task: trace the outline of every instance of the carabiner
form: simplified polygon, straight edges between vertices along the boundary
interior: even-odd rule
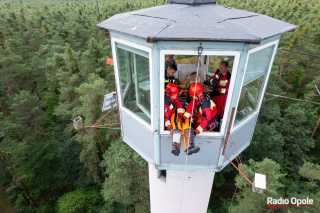
[[[200,47],[198,49],[198,54],[201,55],[203,51],[203,49],[200,43]]]

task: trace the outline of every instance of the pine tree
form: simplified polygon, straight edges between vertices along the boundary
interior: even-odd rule
[[[24,89],[27,85],[28,81],[26,81],[29,70],[28,66],[25,65],[21,56],[17,55],[15,55],[9,48],[3,49],[1,46],[0,51],[0,67],[1,67],[0,71],[1,81],[2,85],[6,85],[7,89],[7,90],[12,97],[19,91]]]
[[[15,95],[13,99],[14,103],[10,107],[12,112],[10,118],[11,123],[13,124],[11,128],[15,129],[15,134],[19,135],[21,140],[29,141],[27,140],[35,137],[31,133],[38,135],[42,135],[47,141],[48,139],[44,127],[43,123],[47,120],[43,112],[40,107],[40,103],[38,97],[34,95],[27,91],[21,91],[20,93]]]
[[[114,204],[117,202],[123,204],[129,210],[131,205],[135,205],[134,206],[133,212],[150,212],[149,202],[148,175],[148,171],[147,162],[141,158],[138,154],[122,141],[120,140],[118,141],[114,141],[111,145],[108,152],[104,155],[104,160],[101,165],[106,168],[106,174],[108,174],[108,178],[105,182],[103,186],[102,193],[104,198],[106,202],[110,204]]]
[[[1,45],[3,49],[6,49],[5,39],[4,38],[3,33],[0,29],[0,47]]]
[[[79,94],[79,98],[81,105],[77,109],[78,114],[74,114],[74,118],[79,114],[84,120],[84,124],[87,126],[92,126],[98,119],[101,114],[101,108],[103,100],[104,94],[109,92],[105,88],[107,82],[100,78],[94,74],[90,74],[87,83],[83,83],[80,87],[76,89],[77,94]],[[98,140],[101,140],[100,135],[97,135],[97,132],[92,129],[89,129],[79,132],[75,139],[83,145],[83,149],[80,155],[80,160],[84,163],[88,170],[88,175],[97,183],[101,183],[101,172],[99,171],[98,164],[100,160],[100,155],[105,151],[97,149]],[[100,148],[104,148],[102,144]],[[103,142],[99,141],[100,145]]]
[[[93,72],[97,74],[101,77],[107,79],[114,79],[113,70],[112,72],[112,67],[108,66],[105,64],[106,58],[111,57],[111,55],[107,55],[106,53],[111,52],[111,49],[110,44],[101,43],[98,43],[96,39],[92,38],[89,42],[88,44],[88,48],[84,53],[82,57],[81,62],[83,68],[82,73],[83,71],[83,75],[87,75]],[[114,88],[113,84],[110,88],[108,89]]]
[[[309,137],[311,133],[313,124],[316,122],[317,116],[314,111],[310,105],[306,104],[296,103],[298,104],[293,104],[285,110],[285,114],[282,120],[281,125],[279,130],[283,136],[284,142],[283,150],[284,164],[290,176],[297,177],[297,166],[301,166],[304,161],[310,160],[311,157],[307,154],[314,146],[314,140]]]
[[[47,38],[47,39],[51,39],[52,38],[52,34],[46,22],[42,22],[42,27]]]

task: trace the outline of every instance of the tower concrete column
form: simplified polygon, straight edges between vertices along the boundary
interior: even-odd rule
[[[149,164],[149,175],[150,193],[150,197],[151,213],[198,213],[206,213],[207,211],[210,196],[215,173],[215,172],[186,171],[167,170],[166,178],[159,176],[159,171],[151,164]]]

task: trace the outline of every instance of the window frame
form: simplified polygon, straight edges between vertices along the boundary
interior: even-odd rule
[[[254,48],[248,50],[245,66],[244,71],[242,78],[239,94],[233,118],[232,123],[231,133],[237,130],[251,119],[257,115],[260,111],[263,99],[268,82],[274,59],[276,54],[279,42],[279,39],[272,41]],[[247,67],[250,55],[261,50],[269,47],[273,45],[275,45],[272,55],[267,73],[267,74],[264,79],[264,83],[261,95],[259,98],[258,105],[257,103],[257,108],[254,113],[247,117],[239,123],[235,125],[234,123],[240,99],[240,97],[242,90],[245,76],[247,71]]]
[[[240,60],[241,51],[233,50],[224,50],[204,49],[202,55],[203,57],[208,55],[213,56],[230,56],[234,57],[234,61],[232,69],[231,82],[235,82],[230,85],[225,110],[224,117],[228,117],[229,115],[230,108],[232,96],[234,89],[236,77],[238,72],[238,68]],[[160,90],[158,91],[164,91],[164,87],[165,65],[164,63],[165,59],[165,55],[169,54],[176,55],[198,55],[198,50],[188,50],[164,49],[160,49],[160,56],[159,60],[160,64]],[[170,135],[170,131],[164,129],[164,98],[165,92],[160,92],[160,134],[165,135]],[[225,133],[226,126],[227,122],[223,122],[219,132],[203,132],[199,135],[200,137],[204,136],[208,137],[222,137]]]
[[[153,131],[154,126],[153,125],[153,112],[154,114],[153,108],[154,106],[153,101],[154,103],[153,96],[153,67],[152,48],[147,46],[142,45],[137,43],[131,42],[127,40],[122,39],[113,37],[111,37],[112,49],[114,64],[115,77],[118,96],[119,109],[127,114],[132,118],[145,127],[150,131]],[[119,71],[117,58],[118,58],[116,47],[117,43],[121,44],[140,50],[144,51],[148,53],[149,61],[149,70],[150,92],[150,124],[132,112],[123,105],[122,101],[122,97],[120,85],[120,73]],[[137,77],[135,77],[135,81],[136,87],[138,86],[137,83]],[[124,91],[128,91],[128,83],[125,88]],[[137,99],[137,106],[141,107],[139,106],[142,104],[139,104]],[[134,68],[134,71],[136,75],[136,68]],[[144,113],[145,113],[145,109],[141,109]],[[137,88],[135,89],[137,92]]]
[[[134,62],[134,75],[136,76],[135,79],[135,90],[136,94],[140,93],[139,92],[139,84],[138,80],[137,65],[137,58],[135,53],[133,60],[134,58],[133,64]],[[138,107],[149,117],[150,117],[150,121],[151,119],[151,109],[150,110],[150,114],[148,111],[140,102],[140,97],[139,95],[136,95],[136,102]],[[151,90],[150,91],[150,100],[151,102]],[[150,84],[150,89],[151,89],[151,85]],[[150,102],[150,107],[151,107],[151,103]]]

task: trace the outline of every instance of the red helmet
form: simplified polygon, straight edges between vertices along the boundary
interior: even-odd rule
[[[197,97],[198,96],[204,91],[203,86],[199,83],[195,83],[192,85],[191,86],[189,90],[189,95],[193,97]]]
[[[169,83],[166,87],[166,92],[169,96],[173,96],[174,95],[179,94],[179,88],[173,83]]]

